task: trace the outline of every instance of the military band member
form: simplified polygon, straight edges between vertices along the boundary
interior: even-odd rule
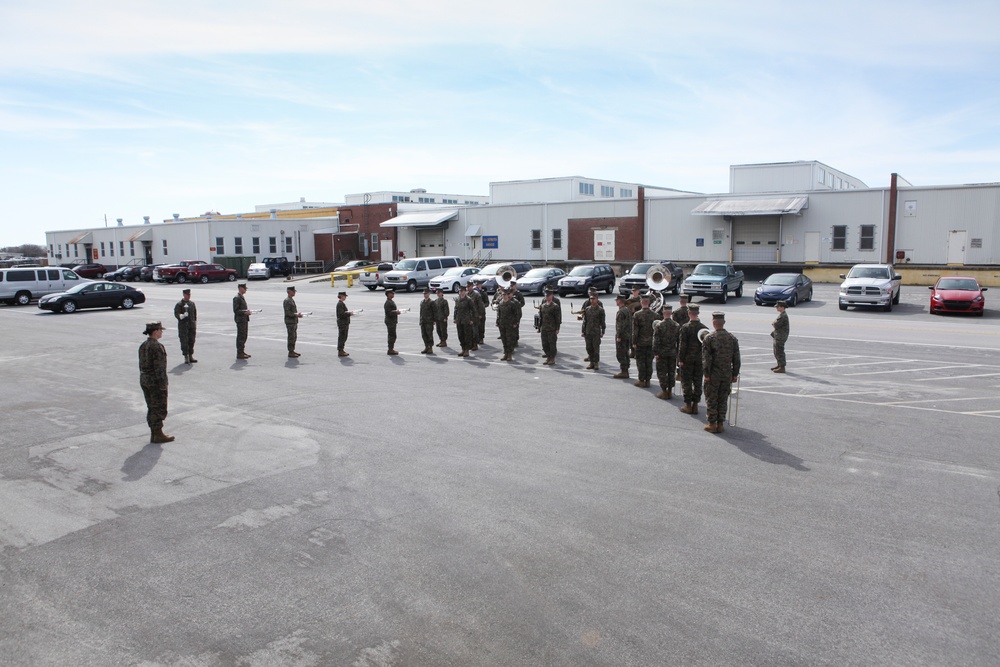
[[[638,379],[634,384],[638,387],[649,388],[653,370],[653,326],[657,316],[650,308],[650,296],[646,294],[641,296],[641,309],[634,313],[632,319],[632,343],[635,350],[635,358],[637,367]]]
[[[297,338],[297,332],[298,320],[303,317],[303,313],[298,313],[296,304],[294,300],[296,292],[295,286],[288,286],[286,289],[287,295],[283,302],[284,321],[287,333],[288,358],[296,358],[301,356],[295,349]]]
[[[162,433],[163,421],[167,415],[168,379],[166,370],[167,354],[164,347],[159,341],[163,333],[162,325],[159,321],[146,324],[144,334],[147,338],[139,349],[140,384],[147,407],[147,423],[151,432],[150,442],[156,444],[174,441],[175,437]]]
[[[482,289],[479,283],[470,283],[468,290],[471,299],[473,294],[477,295],[474,303],[476,315],[476,328],[474,336],[475,348],[473,349],[478,349],[478,345],[484,344],[485,334],[486,312],[490,305],[489,298]]]
[[[420,304],[419,313],[419,325],[424,346],[421,354],[434,354],[432,348],[434,344],[434,332],[436,321],[436,311],[435,302],[431,300],[431,289],[425,288],[423,292],[423,298]]]
[[[461,348],[460,357],[468,357],[470,350],[475,343],[476,321],[476,316],[474,304],[468,295],[466,286],[461,286],[459,295],[455,302],[454,319]]]
[[[193,356],[193,350],[196,338],[197,310],[195,303],[191,299],[191,291],[188,287],[182,290],[182,299],[174,306],[174,315],[178,322],[178,333],[182,355],[187,364],[197,363]]]
[[[396,330],[398,319],[400,312],[394,301],[394,290],[386,289],[386,300],[384,303],[384,321],[387,331],[387,355],[394,356],[399,354],[394,348],[397,337]]]
[[[773,351],[776,361],[776,366],[770,369],[776,373],[785,373],[785,368],[786,360],[784,348],[789,335],[789,319],[786,312],[786,306],[785,302],[779,301],[774,305],[779,316],[772,322],[773,329],[771,336],[773,339]]]
[[[738,341],[731,333],[725,330],[725,315],[721,312],[714,312],[712,322],[714,331],[705,338],[703,345],[704,382],[707,411],[707,423],[703,430],[713,433],[722,433],[727,410],[727,400],[731,392],[732,385],[737,379],[740,373],[741,363]]]
[[[675,375],[677,360],[678,339],[680,327],[671,317],[672,306],[666,303],[662,310],[663,318],[655,323],[653,337],[653,352],[656,363],[656,369],[659,385],[661,390],[656,396],[661,399],[667,400],[672,398],[675,381]]]
[[[578,320],[583,320],[583,312],[590,304],[592,299],[598,296],[598,290],[594,287],[590,287],[588,290],[588,295],[587,299],[584,303],[579,315],[577,317]],[[598,299],[597,304],[603,310],[604,306]],[[588,356],[583,359],[584,362],[590,362],[589,353]]]
[[[615,328],[616,357],[620,367],[620,371],[611,377],[618,379],[625,379],[629,377],[632,329],[632,323],[633,311],[629,308],[628,301],[623,295],[619,294],[615,299],[618,309],[616,313]]]
[[[679,305],[672,315],[672,319],[680,326],[682,326],[688,322],[690,318],[688,313],[689,309],[688,303],[689,297],[682,293],[679,297]]]
[[[347,292],[342,291],[338,293],[338,302],[336,308],[336,316],[338,331],[338,340],[337,345],[338,353],[338,357],[345,357],[349,356],[345,349],[347,339],[352,315],[346,304]]]
[[[436,327],[439,340],[438,347],[447,347],[448,329],[448,320],[450,316],[450,306],[446,298],[444,298],[442,289],[436,289],[437,296],[434,302]]]
[[[595,370],[599,369],[601,339],[605,333],[606,327],[604,310],[595,292],[590,299],[590,303],[584,310],[582,314],[582,336],[585,340],[589,364],[586,368]]]
[[[539,327],[543,352],[547,360],[542,365],[554,365],[557,352],[557,339],[561,325],[561,307],[555,298],[555,289],[547,288],[545,292],[545,300],[539,308]]]
[[[699,313],[700,307],[696,304],[692,304],[687,308],[689,321],[680,327],[678,343],[678,366],[680,370],[682,387],[685,404],[679,411],[689,414],[698,414],[698,407],[702,394],[702,345],[697,335],[700,329],[708,329],[699,319]]]
[[[248,335],[248,326],[251,313],[245,299],[245,295],[247,291],[247,287],[246,283],[241,283],[237,285],[238,293],[233,299],[233,310],[237,331],[236,339],[237,359],[241,361],[252,357],[245,352],[245,345]]]
[[[471,339],[470,351],[478,351],[480,342],[479,331],[480,316],[484,322],[487,303],[487,299],[482,293],[473,287],[471,288],[467,286],[467,295],[472,305],[474,316],[474,324],[472,330],[469,335]]]
[[[520,307],[510,290],[503,290],[502,300],[497,309],[497,320],[502,342],[504,353],[501,361],[511,361],[516,345],[516,334],[520,317]]]
[[[631,295],[625,300],[625,304],[633,314],[641,308],[641,288],[637,286],[632,288]]]

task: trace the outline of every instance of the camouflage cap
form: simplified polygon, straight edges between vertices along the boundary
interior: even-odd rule
[[[692,313],[698,314],[700,310],[700,306],[697,304],[692,304],[688,306],[688,311]]]
[[[182,294],[190,294],[191,292],[190,288],[185,288],[182,290]]]
[[[296,287],[293,285],[291,285],[286,287],[286,291],[290,292],[294,292],[296,291]]]
[[[724,321],[725,319],[725,313],[721,311],[713,311],[712,316],[713,320]]]
[[[238,283],[237,287],[239,288],[246,289],[247,287],[247,283]]]
[[[673,306],[669,304],[664,304],[661,309],[663,311],[670,312],[673,310]]]
[[[347,292],[343,291],[339,291],[337,296],[340,297],[345,297],[345,299],[348,295]]]
[[[154,331],[163,329],[162,323],[159,321],[155,321],[153,322],[148,322],[145,327],[144,335],[149,335]]]
[[[616,294],[615,301],[618,302],[622,302],[626,301],[626,297],[622,294],[618,294],[617,296]]]
[[[786,302],[780,300],[775,303],[775,307],[779,307],[784,308],[787,306]]]

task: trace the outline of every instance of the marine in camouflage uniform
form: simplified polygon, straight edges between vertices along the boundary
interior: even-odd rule
[[[697,304],[693,304],[687,308],[690,319],[687,323],[680,327],[678,341],[678,366],[680,370],[681,382],[685,404],[680,410],[688,414],[698,414],[698,407],[702,394],[702,345],[697,335],[700,330],[708,328],[698,318],[700,309]]]
[[[140,384],[147,407],[147,421],[151,434],[150,442],[156,444],[170,442],[176,438],[162,433],[163,422],[167,415],[168,387],[168,379],[166,370],[167,356],[166,350],[159,340],[163,332],[162,324],[158,322],[151,322],[146,325],[144,333],[147,337],[138,352],[140,375]]]
[[[510,291],[504,291],[502,300],[497,309],[497,322],[501,337],[504,353],[501,361],[513,361],[512,356],[517,343],[516,334],[520,317],[520,307]]]
[[[632,332],[633,326],[632,322],[633,314],[625,297],[619,294],[616,298],[617,309],[615,321],[615,333],[616,357],[621,369],[612,378],[621,379],[629,378]]]
[[[674,311],[671,317],[681,327],[689,321],[689,314],[688,297],[685,295],[680,295],[678,308]]]
[[[474,322],[469,335],[471,339],[470,351],[477,351],[482,338],[479,334],[480,326],[485,327],[485,314],[487,303],[487,299],[483,293],[474,288],[467,288],[467,294],[472,305],[474,316]]]
[[[432,348],[434,344],[434,330],[436,322],[436,311],[435,302],[430,299],[431,290],[425,288],[419,310],[419,323],[422,339],[425,346],[421,353],[424,354],[433,354]]]
[[[182,355],[187,364],[198,363],[193,357],[193,349],[196,337],[197,311],[195,303],[190,300],[191,290],[185,287],[182,291],[182,299],[174,306],[174,315],[178,323],[178,333]]]
[[[582,335],[585,339],[586,348],[589,362],[588,369],[598,370],[599,366],[601,339],[605,333],[606,328],[604,308],[600,304],[598,297],[595,293],[591,296],[590,303],[582,312]]]
[[[597,289],[591,286],[588,290],[588,296],[586,301],[585,301],[581,310],[577,317],[578,320],[583,321],[583,312],[591,303],[591,299],[598,297],[597,305],[603,310],[604,306],[599,299],[599,294]],[[588,356],[583,359],[584,362],[590,362],[589,353]],[[571,310],[572,308],[572,302],[571,304]]]
[[[443,295],[443,291],[438,289],[436,298],[434,302],[437,334],[439,339],[438,347],[446,347],[448,335],[448,320],[450,316],[450,305]]]
[[[516,280],[512,280],[508,289],[511,295],[511,300],[518,304],[518,325],[515,330],[514,336],[515,340],[515,347],[519,347],[519,333],[520,335],[519,325],[526,302],[524,295],[518,290]]]
[[[475,306],[467,293],[467,288],[463,286],[460,290],[459,295],[455,302],[454,319],[461,348],[460,357],[468,357],[471,348],[475,342],[476,322]]]
[[[680,327],[671,317],[672,305],[663,305],[663,319],[655,323],[653,335],[653,352],[656,363],[656,372],[661,391],[655,396],[665,400],[672,399],[677,359],[678,342]]]
[[[387,355],[395,356],[399,353],[393,348],[397,338],[397,326],[399,311],[394,301],[395,291],[390,289],[386,291],[386,300],[383,305],[384,313],[384,321],[387,331]]]
[[[288,358],[296,358],[302,356],[295,351],[297,339],[297,331],[298,321],[302,316],[297,310],[297,306],[294,300],[296,289],[293,285],[286,288],[287,295],[283,302],[283,315],[287,333]]]
[[[778,315],[772,324],[773,328],[771,335],[773,339],[773,351],[776,361],[776,366],[770,369],[776,373],[785,373],[786,360],[784,347],[789,335],[790,326],[789,319],[786,312],[786,304],[780,301],[775,304]]]
[[[338,353],[338,357],[345,357],[349,356],[345,349],[346,343],[349,333],[349,329],[352,315],[346,304],[347,293],[343,291],[338,293],[338,302],[336,308],[336,318],[338,330],[338,340],[337,345]]]
[[[649,388],[653,370],[653,325],[657,319],[656,314],[649,308],[650,300],[649,295],[642,295],[640,310],[634,313],[632,319],[632,343],[634,347],[638,376],[635,386]]]
[[[250,316],[250,312],[244,296],[247,290],[247,286],[244,282],[237,285],[238,293],[233,299],[233,307],[234,319],[237,329],[236,344],[237,354],[236,358],[240,360],[248,359],[252,356],[245,352],[245,345],[248,335],[248,327]]]
[[[542,365],[554,365],[557,352],[557,339],[561,325],[561,305],[556,301],[553,289],[546,289],[546,299],[539,308],[539,327],[543,352],[546,358]]]
[[[725,321],[723,312],[714,312],[712,320],[714,331],[705,338],[703,345],[703,364],[705,379],[705,394],[707,410],[707,423],[703,430],[714,433],[722,433],[727,411],[727,403],[732,387],[740,373],[741,363],[738,341],[732,334],[724,329]]]

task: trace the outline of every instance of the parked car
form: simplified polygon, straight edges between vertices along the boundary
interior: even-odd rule
[[[840,286],[839,299],[839,310],[845,310],[850,306],[880,306],[886,311],[891,311],[894,304],[898,304],[900,299],[902,276],[895,273],[894,267],[889,264],[859,264],[852,267],[848,274],[839,274],[844,281]]]
[[[107,268],[102,264],[94,263],[92,264],[82,264],[74,266],[72,270],[79,276],[82,278],[93,279],[101,279],[107,271]]]
[[[462,286],[467,286],[471,278],[479,273],[480,269],[476,267],[471,267],[462,266],[450,268],[442,274],[432,279],[429,284],[430,289],[435,290],[440,289],[453,292],[458,292]]]
[[[234,281],[238,278],[238,273],[235,269],[227,268],[218,264],[197,264],[188,267],[188,279],[194,282],[198,282],[205,284],[211,281]]]
[[[628,271],[618,282],[618,292],[626,297],[631,293],[632,289],[637,287],[642,290],[648,289],[646,273],[654,266],[661,265],[667,269],[669,274],[669,282],[661,291],[665,292],[669,291],[677,295],[684,279],[684,273],[682,268],[671,261],[648,261],[635,264]]]
[[[930,313],[971,313],[982,317],[985,309],[985,299],[983,294],[988,288],[981,286],[976,279],[968,277],[939,277],[934,286],[928,287],[931,291],[930,304]]]
[[[725,304],[729,297],[729,292],[733,292],[735,297],[740,299],[743,295],[744,271],[736,270],[734,265],[730,263],[701,263],[696,265],[692,273],[682,282],[681,293],[688,296],[702,296],[716,299],[721,303]]]
[[[153,271],[164,264],[152,264],[142,267],[139,274],[139,280],[146,282],[153,282]]]
[[[395,264],[388,262],[381,262],[373,270],[372,266],[367,268],[360,274],[359,281],[372,292],[379,287],[384,287],[384,280],[386,275],[395,268]]]
[[[247,280],[258,279],[269,279],[270,275],[270,272],[266,264],[262,262],[259,262],[250,264],[247,270]]]
[[[449,269],[462,266],[462,260],[456,256],[438,256],[434,257],[420,257],[402,260],[396,264],[394,269],[385,274],[384,283],[387,288],[404,289],[409,292],[414,292],[419,287],[427,286],[432,279],[442,274]]]
[[[292,264],[286,257],[266,257],[261,260],[268,267],[271,277],[280,275],[286,277],[290,276],[292,271]]]
[[[754,300],[757,305],[773,305],[778,302],[783,302],[790,307],[794,307],[799,301],[812,301],[813,287],[811,279],[802,274],[790,273],[776,273],[767,277],[755,291]]]
[[[554,267],[543,267],[539,268],[533,268],[517,279],[518,290],[526,294],[543,294],[547,287],[556,287],[559,281],[562,277],[566,276],[566,272],[561,269]]]
[[[516,271],[518,280],[533,268],[529,262],[499,262],[486,265],[480,271],[471,281],[480,285],[481,289],[488,294],[492,294],[496,292],[498,288],[496,280],[498,271],[501,267],[510,266]]]
[[[341,266],[335,268],[334,271],[353,271],[361,269],[365,267],[374,265],[376,263],[371,260],[352,260]]]
[[[65,292],[52,294],[42,297],[37,304],[40,309],[56,312],[71,313],[84,308],[100,308],[104,307],[130,309],[137,304],[145,303],[145,295],[140,289],[124,284],[107,281],[89,281],[76,286]]]
[[[609,264],[588,264],[574,267],[569,273],[558,281],[558,288],[560,296],[566,296],[570,294],[586,294],[592,286],[599,291],[603,289],[606,293],[610,294],[614,291],[616,278],[613,270]]]
[[[104,274],[103,279],[113,281],[122,281],[129,282],[137,280],[142,266],[131,265],[118,268],[114,271]]]
[[[159,265],[153,272],[153,280],[159,282],[164,282],[171,283],[175,282],[183,284],[187,281],[190,267],[196,265],[205,264],[204,260],[183,260],[174,264]]]

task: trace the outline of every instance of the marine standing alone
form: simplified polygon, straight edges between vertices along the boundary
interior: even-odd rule
[[[196,337],[197,309],[195,303],[190,299],[191,291],[188,287],[182,290],[182,299],[174,306],[174,315],[178,322],[178,334],[182,353],[187,364],[198,363],[192,355]]]
[[[247,290],[247,283],[241,283],[237,285],[238,293],[233,299],[233,310],[237,331],[236,339],[237,359],[241,361],[252,357],[245,352],[245,346],[248,335],[248,326],[251,313],[245,299],[245,294]]]
[[[167,355],[164,347],[159,341],[163,333],[162,325],[159,321],[147,323],[144,332],[147,338],[140,347],[138,352],[140,375],[140,382],[147,408],[147,421],[151,434],[150,442],[156,444],[174,441],[175,437],[162,433],[163,422],[167,415],[168,381],[166,370]]]
[[[336,308],[336,316],[338,331],[338,340],[337,345],[338,353],[338,357],[345,357],[349,356],[345,349],[347,339],[349,334],[349,330],[352,314],[346,305],[347,292],[341,290],[338,294],[338,302]]]
[[[394,300],[395,291],[391,289],[386,289],[386,300],[384,303],[384,320],[387,330],[387,342],[388,346],[387,355],[395,356],[399,353],[393,348],[397,337],[396,332],[398,317],[401,311],[396,306]]]
[[[721,312],[714,312],[712,322],[714,331],[705,338],[703,344],[703,361],[707,415],[707,423],[703,430],[713,433],[722,433],[727,410],[727,401],[733,384],[739,376],[741,363],[738,341],[732,334],[724,329],[725,315]]]
[[[790,326],[789,319],[786,312],[786,304],[779,300],[775,305],[778,315],[772,324],[773,328],[771,335],[773,339],[773,351],[777,365],[770,370],[776,373],[785,373],[785,368],[786,360],[784,347],[789,336]]]
[[[297,312],[297,306],[294,300],[296,289],[293,285],[286,288],[287,295],[283,302],[284,321],[287,333],[287,346],[289,358],[297,358],[301,356],[295,349],[297,338],[297,332],[298,320],[304,315]]]

